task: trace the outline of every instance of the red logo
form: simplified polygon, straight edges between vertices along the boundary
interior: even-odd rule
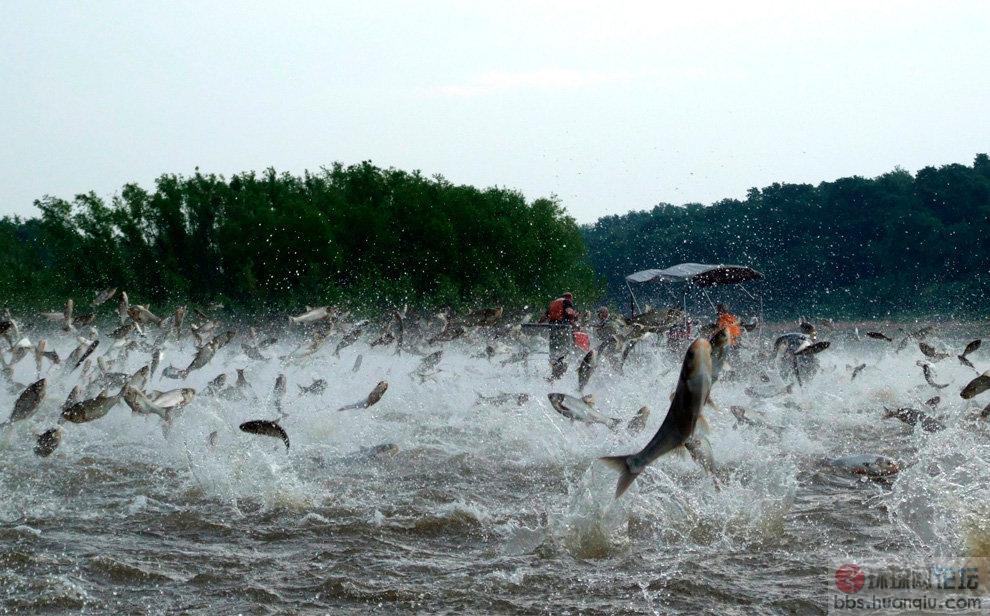
[[[861,590],[865,582],[865,575],[858,565],[852,564],[847,564],[839,567],[836,571],[835,575],[836,585],[838,589],[848,594],[856,593]]]

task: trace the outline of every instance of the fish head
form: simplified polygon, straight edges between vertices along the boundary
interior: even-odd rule
[[[559,412],[566,408],[564,401],[565,395],[561,393],[548,393],[548,399],[553,407],[555,409]]]
[[[124,399],[128,404],[133,407],[138,401],[140,392],[136,389],[130,386],[125,386],[123,391],[123,395]]]
[[[877,456],[873,462],[869,466],[876,474],[883,475],[892,475],[898,473],[900,470],[900,466],[895,460],[881,456]]]
[[[729,336],[727,328],[720,328],[710,337],[709,342],[714,353],[725,349],[729,343]]]

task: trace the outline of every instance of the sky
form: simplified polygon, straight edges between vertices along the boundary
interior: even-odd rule
[[[976,153],[990,151],[990,72],[990,3],[886,1],[774,2],[434,2],[235,2],[57,1],[0,0],[0,208],[0,214],[36,215],[33,201],[47,194],[67,198],[91,190],[108,198],[130,181],[150,187],[161,173],[213,172],[225,175],[270,167],[294,173],[369,160],[378,165],[441,175],[455,183],[516,188],[532,199],[555,194],[579,223],[666,203],[712,202],[776,182],[820,182],[851,175],[875,176],[899,166],[912,172],[929,165],[972,162]]]

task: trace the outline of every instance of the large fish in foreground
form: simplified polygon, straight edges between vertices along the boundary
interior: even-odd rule
[[[615,492],[616,498],[620,497],[630,486],[638,475],[653,461],[680,446],[687,446],[695,457],[694,450],[699,449],[691,440],[704,405],[708,398],[712,382],[712,367],[711,346],[708,340],[696,339],[686,352],[676,390],[666,417],[656,434],[642,450],[632,455],[602,457],[602,461],[621,472]]]

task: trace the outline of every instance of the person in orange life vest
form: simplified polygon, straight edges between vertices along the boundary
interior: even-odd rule
[[[729,341],[730,345],[736,345],[742,333],[742,329],[738,318],[729,312],[727,308],[724,304],[718,304],[716,310],[718,315],[716,325],[717,329],[726,329],[729,337]]]
[[[575,325],[578,316],[573,304],[573,295],[568,292],[551,302],[539,322],[557,325]],[[568,354],[572,346],[572,333],[570,328],[559,327],[551,329],[549,337],[549,353],[551,363],[563,356]]]
[[[577,318],[577,313],[574,307],[573,300],[573,296],[570,292],[566,292],[561,297],[554,300],[549,304],[547,309],[539,322],[541,323],[562,324],[567,323],[574,324]]]

